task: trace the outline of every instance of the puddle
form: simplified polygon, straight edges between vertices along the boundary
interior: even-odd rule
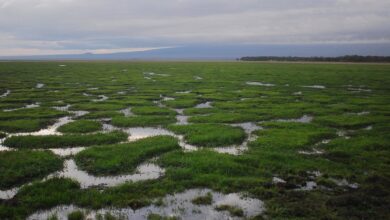
[[[194,79],[197,80],[202,80],[203,78],[199,76],[194,76]]]
[[[313,145],[315,146],[310,150],[304,150],[298,151],[299,154],[310,155],[318,155],[323,154],[326,152],[323,150],[317,148],[322,145],[327,144],[332,140],[330,139],[325,139],[321,141]]]
[[[261,86],[271,87],[276,85],[274,84],[260,82],[254,82],[250,81],[245,83],[248,85]]]
[[[202,103],[195,106],[195,108],[212,108],[211,103],[213,102],[208,102],[210,101],[203,103]]]
[[[296,92],[294,92],[293,95],[300,95],[304,94],[300,91]]]
[[[363,85],[357,86],[349,85],[345,85],[345,87],[348,87],[347,90],[353,92],[372,92],[372,90],[367,88],[365,88],[367,87]]]
[[[308,191],[312,190],[317,189],[317,183],[313,181],[309,181],[304,184],[306,185],[299,187],[301,188],[299,188],[295,190]]]
[[[294,119],[279,119],[275,121],[280,122],[291,122],[306,123],[310,123],[313,119],[314,117],[306,115],[304,115],[300,118]]]
[[[312,85],[308,86],[302,86],[300,87],[308,88],[321,89],[325,89],[326,87],[322,85]]]
[[[242,123],[230,124],[231,126],[236,127],[240,127],[244,130],[247,135],[247,138],[242,144],[223,147],[213,148],[212,149],[219,153],[225,153],[233,155],[239,155],[248,150],[248,143],[249,143],[256,140],[258,136],[252,134],[254,131],[263,129],[260,125],[259,127],[256,123],[250,122],[246,122],[248,123]]]
[[[11,92],[10,90],[6,90],[6,92],[0,95],[0,98],[3,98],[8,96]]]
[[[343,187],[348,187],[352,189],[356,189],[360,186],[359,185],[358,183],[349,183],[345,178],[340,180],[332,178],[328,178],[332,181],[337,185]]]
[[[98,90],[100,88],[94,87],[90,88],[86,89],[88,90]]]
[[[363,112],[351,113],[345,113],[348,115],[354,115],[361,116],[370,114],[370,112],[368,111],[361,111]]]
[[[81,184],[81,188],[98,187],[97,186],[111,187],[115,186],[131,181],[135,182],[145,180],[156,179],[160,177],[164,174],[165,170],[156,165],[149,162],[140,164],[136,169],[135,173],[129,175],[107,176],[95,176],[91,175],[86,172],[79,169],[78,168],[74,160],[70,159],[65,161],[64,170],[50,175],[46,179],[55,177],[59,177],[70,178],[75,180]]]
[[[58,119],[56,123],[52,125],[47,128],[34,132],[18,133],[10,134],[10,136],[25,136],[30,135],[35,136],[54,135],[62,135],[62,133],[56,131],[58,127],[59,127],[68,123],[73,122],[73,121],[70,116],[69,118],[67,115],[67,117],[63,117]]]
[[[96,102],[100,102],[104,101],[108,99],[108,97],[104,95],[98,95],[98,99],[94,99],[91,101]]]
[[[36,88],[40,89],[41,88],[42,88],[46,85],[42,83],[37,83],[36,86]]]
[[[19,187],[17,187],[7,190],[0,190],[0,199],[6,200],[9,199],[13,198],[17,193],[19,189]]]
[[[89,210],[77,207],[73,205],[65,206],[58,206],[50,210],[37,212],[27,218],[29,220],[46,219],[55,214],[59,220],[66,220],[69,213],[79,210],[88,213],[87,219],[96,219],[97,215],[100,214],[110,213],[112,215],[126,219],[147,220],[148,215],[152,213],[164,216],[175,216],[181,219],[192,220],[205,219],[209,220],[230,219],[237,219],[252,218],[262,214],[265,210],[264,203],[260,200],[244,196],[242,193],[236,193],[224,194],[207,189],[191,189],[183,192],[165,196],[162,200],[163,204],[162,206],[151,205],[135,210],[128,208],[107,208],[96,210]],[[233,217],[226,211],[218,211],[214,208],[221,205],[228,205],[237,207],[243,210],[244,217]],[[192,203],[192,200],[198,197],[207,195],[208,192],[213,196],[213,201],[211,205],[197,205]]]
[[[52,151],[55,154],[59,156],[64,157],[75,155],[80,152],[86,149],[85,147],[74,147],[72,148],[52,148],[48,150]]]
[[[153,79],[149,77],[144,77],[144,79],[151,80]]]
[[[162,100],[165,101],[172,101],[176,99],[172,97],[171,97],[162,97]]]
[[[130,135],[128,138],[129,141],[134,141],[145,138],[150,137],[161,135],[165,135],[176,136],[175,134],[165,129],[161,128],[143,127],[133,127],[135,128],[130,128],[122,130],[124,131]]]
[[[131,112],[131,107],[125,109],[123,109],[119,111],[120,113],[125,114],[123,115],[127,117],[134,116],[134,113]]]
[[[40,107],[40,103],[39,102],[35,102],[37,103],[29,104],[25,105],[24,107],[12,109],[5,109],[2,111],[6,112],[10,112],[19,110],[23,109],[27,109]]]
[[[272,179],[272,183],[275,184],[285,184],[286,182],[286,181],[278,177],[273,177]]]
[[[128,92],[124,91],[120,91],[116,93],[120,95],[124,95]]]
[[[188,91],[178,91],[175,93],[180,94],[188,94],[192,92],[191,90],[186,90]]]
[[[94,95],[87,93],[84,92],[83,94],[82,92],[83,96],[89,97]]]
[[[128,175],[108,176],[95,176],[91,175],[86,172],[79,169],[73,159],[69,159],[64,161],[64,169],[50,174],[41,180],[42,182],[50,179],[58,177],[69,178],[74,180],[80,183],[81,188],[98,187],[113,187],[122,184],[126,182],[135,182],[147,180],[156,179],[165,174],[165,170],[158,166],[152,163],[148,162],[143,163],[137,166],[136,171],[132,174]],[[14,197],[17,193],[21,187],[26,186],[31,184],[30,182],[19,187],[15,187],[11,189],[5,190],[0,190],[0,199],[10,199]]]
[[[143,72],[144,75],[147,75],[152,76],[156,74],[153,72]]]
[[[177,115],[176,118],[177,121],[176,124],[181,125],[187,125],[189,124],[188,120],[189,116],[181,115]]]
[[[62,64],[60,64],[59,67],[66,67],[66,65]]]

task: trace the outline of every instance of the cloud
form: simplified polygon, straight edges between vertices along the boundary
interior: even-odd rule
[[[123,48],[150,48],[185,45],[190,44],[213,44],[217,43],[240,44],[297,44],[320,43],[390,43],[389,13],[390,1],[386,0],[274,0],[244,0],[240,1],[232,0],[112,0],[0,0],[0,56],[18,53],[37,53],[36,51],[56,53],[69,51],[116,50]]]

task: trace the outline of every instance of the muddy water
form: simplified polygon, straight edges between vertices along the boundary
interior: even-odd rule
[[[45,219],[55,214],[60,220],[66,220],[69,213],[78,210],[88,213],[87,218],[95,219],[97,214],[101,214],[110,213],[117,217],[122,217],[125,219],[146,220],[148,215],[152,213],[161,215],[162,216],[176,216],[182,219],[191,220],[206,219],[210,220],[231,219],[239,219],[255,217],[255,216],[260,215],[265,211],[264,203],[260,200],[244,196],[243,194],[237,193],[224,194],[207,189],[191,189],[183,192],[165,196],[162,200],[164,204],[163,206],[150,205],[136,210],[129,208],[124,208],[120,209],[110,208],[101,209],[97,211],[82,209],[72,205],[68,206],[59,206],[50,210],[37,212],[27,218],[28,220]],[[231,216],[227,211],[218,211],[214,208],[221,205],[228,205],[237,207],[243,210],[244,214],[243,218]],[[211,205],[194,205],[191,201],[199,196],[204,196],[208,193],[212,193],[213,201]]]
[[[258,82],[249,81],[245,83],[248,85],[260,86],[271,87],[276,85],[274,84],[268,83]]]

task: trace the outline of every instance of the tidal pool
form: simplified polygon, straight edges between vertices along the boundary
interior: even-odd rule
[[[66,206],[58,206],[52,209],[44,211],[39,211],[26,218],[29,220],[48,219],[47,218],[55,215],[61,220],[66,220],[69,213],[79,210],[87,213],[87,219],[95,219],[99,213],[101,215],[108,213],[114,216],[126,219],[141,220],[146,220],[151,213],[163,216],[175,216],[182,219],[191,220],[208,219],[206,220],[239,219],[252,218],[262,214],[265,210],[264,202],[260,200],[246,196],[240,193],[235,193],[225,194],[207,189],[190,189],[183,192],[165,196],[162,200],[163,205],[159,206],[153,204],[139,209],[134,210],[130,208],[107,208],[96,210],[89,210],[72,205]],[[228,211],[217,211],[215,208],[222,205],[227,205],[241,209],[243,212],[243,217],[232,216]],[[209,192],[212,196],[212,205],[197,205],[192,203],[192,200],[198,197],[207,195]]]

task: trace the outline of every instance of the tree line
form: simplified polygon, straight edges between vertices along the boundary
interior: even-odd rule
[[[329,57],[304,57],[286,56],[288,57],[280,56],[251,56],[243,57],[236,60],[247,61],[283,61],[312,62],[390,62],[390,56],[369,56],[349,55],[345,55],[347,56]]]

